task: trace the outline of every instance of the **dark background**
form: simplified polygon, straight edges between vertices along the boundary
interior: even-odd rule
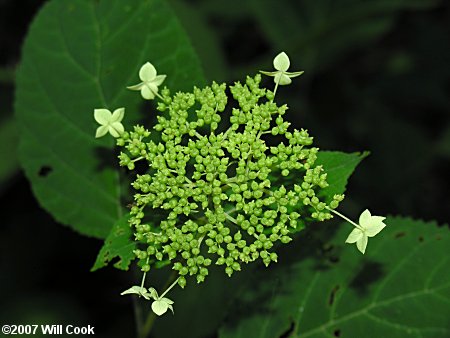
[[[276,97],[289,103],[290,109],[288,117],[296,127],[308,128],[319,148],[349,152],[371,150],[371,156],[363,161],[351,178],[342,210],[355,218],[363,208],[369,207],[377,215],[395,214],[448,223],[450,212],[449,176],[450,164],[450,9],[449,1],[361,1],[220,1],[197,0],[187,2],[173,1],[174,7],[199,53],[209,80],[235,81],[260,69],[270,70],[273,56],[283,50],[290,54],[292,71],[305,69],[305,74],[290,86],[280,88]],[[3,216],[0,229],[0,324],[60,323],[91,324],[97,328],[97,336],[130,337],[134,334],[133,312],[129,300],[117,295],[128,282],[129,274],[107,268],[95,273],[88,272],[102,243],[79,235],[56,223],[37,203],[19,167],[16,152],[18,137],[13,121],[14,71],[20,60],[20,49],[29,24],[44,1],[26,1],[0,0],[0,204]]]

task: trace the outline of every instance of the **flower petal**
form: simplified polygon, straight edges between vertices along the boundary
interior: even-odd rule
[[[94,112],[94,117],[97,123],[101,124],[102,125],[106,125],[108,124],[110,120],[112,115],[110,111],[107,109],[95,109]]]
[[[284,72],[285,74],[291,78],[293,78],[301,75],[305,72],[303,71],[300,71],[296,72]]]
[[[141,90],[141,88],[145,85],[144,82],[141,82],[141,83],[134,85],[125,87],[128,89],[133,90]]]
[[[146,300],[150,300],[151,299],[151,295],[147,292],[143,293],[140,295],[146,299]]]
[[[290,77],[283,73],[280,73],[279,79],[280,77],[280,82],[278,84],[282,86],[285,86],[292,83],[292,79],[291,81]]]
[[[360,240],[357,241],[356,244],[359,251],[363,254],[364,254],[367,246],[368,241],[368,237],[365,235],[363,235]]]
[[[139,76],[142,81],[147,82],[151,81],[156,77],[157,73],[157,72],[155,68],[151,63],[147,62],[141,67],[139,72]]]
[[[365,227],[365,234],[369,237],[373,237],[379,233],[379,232],[387,225],[383,223],[383,221],[385,218],[386,217],[376,216],[372,216],[371,220],[371,224]]]
[[[162,84],[166,77],[166,75],[157,75],[153,81],[151,82],[155,85],[158,86]]]
[[[273,63],[275,69],[281,71],[287,71],[290,65],[290,62],[289,58],[285,52],[281,52],[274,58]]]
[[[155,98],[155,96],[154,92],[150,89],[148,85],[146,83],[141,89],[141,94],[144,99],[151,100]]]
[[[109,125],[109,129],[108,130],[112,136],[116,138],[120,136],[124,131],[124,129],[123,125],[119,122],[114,122]]]
[[[279,71],[271,72],[266,71],[262,71],[260,70],[259,72],[265,75],[270,76],[274,76],[279,73]]]
[[[371,215],[370,211],[367,209],[361,213],[361,214],[359,218],[359,225],[364,228],[366,228],[369,224],[370,226],[370,221],[372,216]]]
[[[150,294],[153,299],[157,300],[159,297],[157,292],[155,288],[151,287],[148,289]]]
[[[159,316],[163,315],[167,310],[169,308],[169,304],[162,300],[156,300],[152,303],[151,307],[154,313]]]
[[[97,128],[95,137],[98,138],[102,137],[103,136],[108,132],[109,128],[109,126],[107,125],[105,126],[101,126]]]
[[[124,114],[125,108],[119,108],[115,110],[112,115],[111,122],[121,122],[124,116]]]
[[[121,295],[130,294],[136,294],[140,295],[142,292],[146,292],[146,289],[142,287],[138,286],[134,286],[122,292]]]
[[[348,243],[354,243],[361,239],[363,236],[363,234],[361,230],[356,228],[355,227],[349,235],[345,242]]]

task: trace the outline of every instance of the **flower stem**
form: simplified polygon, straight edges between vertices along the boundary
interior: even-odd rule
[[[180,277],[178,277],[163,293],[160,297],[161,298],[163,298],[177,283]]]
[[[156,317],[155,313],[151,310],[150,310],[146,318],[144,325],[142,326],[142,330],[139,332],[138,337],[141,338],[147,338],[151,331],[153,326],[154,321]],[[173,271],[166,283],[166,285],[170,283],[171,280],[175,277],[177,272]],[[178,280],[178,277],[175,282],[159,297],[161,298],[171,289]]]
[[[144,285],[144,284],[146,277],[147,272],[144,272],[141,283],[141,289]],[[149,257],[147,257],[146,263],[147,265],[149,261]]]
[[[275,97],[276,95],[276,94],[279,84],[281,77],[280,77],[276,83],[273,94],[274,96],[274,98],[271,100],[273,101]]]
[[[230,214],[226,212],[225,215],[226,218],[232,222],[232,223],[237,224],[237,220],[233,217],[229,215]]]
[[[326,209],[327,209],[333,213],[337,215],[348,222],[355,226],[357,228],[362,230],[361,226],[357,224],[342,214],[335,210],[327,206],[326,205]]]
[[[163,97],[157,92],[156,91],[155,95],[164,102],[165,101]]]

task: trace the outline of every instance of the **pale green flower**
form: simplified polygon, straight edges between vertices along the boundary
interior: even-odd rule
[[[260,71],[263,75],[274,76],[274,82],[278,85],[288,85],[293,81],[290,79],[302,75],[305,71],[291,72],[287,71],[290,65],[290,61],[288,56],[285,52],[281,52],[274,58],[273,62],[274,68],[277,70],[274,72]]]
[[[367,246],[368,241],[368,237],[373,237],[379,233],[386,225],[382,222],[386,217],[376,216],[372,216],[370,212],[367,209],[360,214],[359,223],[352,231],[346,240],[346,243],[356,243],[357,247],[360,252],[364,254]]]
[[[148,300],[150,300],[151,297],[152,299],[152,293],[147,291],[147,289],[143,287],[139,286],[134,286],[129,289],[128,289],[121,293],[121,295],[132,294],[137,294],[140,298],[141,296]]]
[[[129,88],[127,89],[140,91],[143,98],[149,100],[151,100],[158,96],[158,87],[162,84],[166,77],[166,75],[157,75],[157,72],[155,68],[151,63],[147,62],[140,69],[139,73],[139,77],[142,82],[136,85],[126,87]]]
[[[103,136],[109,132],[112,136],[116,138],[120,136],[124,132],[124,128],[121,122],[124,116],[125,108],[118,108],[112,113],[107,109],[94,109],[94,118],[101,126],[97,128],[95,137],[98,138]]]

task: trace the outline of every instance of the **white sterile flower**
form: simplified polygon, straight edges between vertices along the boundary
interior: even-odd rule
[[[360,216],[359,220],[359,224],[356,228],[352,230],[345,243],[356,243],[358,250],[364,254],[367,246],[368,241],[368,237],[373,237],[379,233],[386,225],[382,222],[386,217],[376,216],[372,216],[369,210],[365,209]]]
[[[274,58],[273,62],[274,68],[277,70],[274,72],[260,71],[263,75],[274,76],[274,82],[278,85],[287,85],[292,82],[291,78],[297,77],[304,73],[304,71],[292,72],[287,71],[290,65],[290,61],[288,56],[285,52],[281,52]]]
[[[112,136],[116,138],[120,136],[124,132],[124,128],[121,122],[124,116],[125,108],[118,108],[112,113],[107,109],[94,109],[94,118],[101,126],[97,128],[96,133],[96,138],[102,137],[109,132]]]
[[[162,84],[166,77],[166,75],[157,75],[157,72],[155,68],[151,63],[147,62],[141,67],[139,72],[139,76],[142,82],[136,85],[126,87],[129,88],[127,89],[140,91],[143,98],[149,100],[151,100],[158,96],[158,87]]]
[[[121,293],[121,295],[132,294],[137,294],[140,298],[141,296],[148,300],[151,300],[149,299],[153,297],[152,296],[151,292],[149,293],[146,288],[139,286],[134,286],[129,289],[128,289]]]

